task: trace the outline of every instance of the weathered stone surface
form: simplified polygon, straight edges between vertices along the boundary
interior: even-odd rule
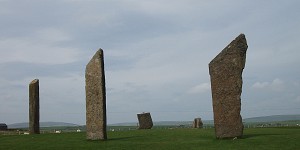
[[[85,88],[86,90],[86,125],[87,139],[92,140],[106,140],[107,138],[107,133],[106,129],[107,125],[106,110],[106,95],[105,80],[104,63],[104,59],[103,50],[99,49],[95,54],[86,67],[86,74],[85,72],[86,84]]]
[[[137,114],[138,119],[139,123],[139,128],[137,129],[150,129],[154,126],[153,125],[152,119],[150,113],[139,113],[141,114]]]
[[[203,128],[203,123],[201,119],[202,118],[195,118],[193,124],[193,128]]]
[[[243,134],[243,125],[241,115],[240,116],[241,107],[242,79],[242,73],[245,65],[247,48],[248,48],[246,39],[244,34],[241,34],[219,53],[209,64],[209,70],[211,82],[212,97],[213,105],[214,116],[215,134],[217,138],[222,138],[241,137]]]
[[[39,81],[38,79],[34,79],[29,85],[29,133],[32,134],[38,134],[40,133],[39,116]]]
[[[8,129],[7,125],[4,123],[0,123],[0,131],[4,131]]]

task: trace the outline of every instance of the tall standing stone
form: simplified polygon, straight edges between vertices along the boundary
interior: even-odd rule
[[[86,83],[85,90],[86,88],[86,125],[87,139],[92,140],[106,140],[107,138],[107,133],[106,128],[107,124],[106,109],[106,97],[105,80],[104,63],[104,59],[103,50],[99,49],[95,54],[91,60],[89,62],[86,67],[85,77]]]
[[[241,107],[242,79],[242,73],[245,65],[247,48],[248,48],[246,39],[244,34],[241,34],[234,40],[217,55],[209,64],[209,70],[211,82],[212,97],[213,105],[214,118],[215,132],[216,138],[223,139],[221,138],[241,137],[243,134],[243,125],[241,115],[240,116]]]
[[[203,123],[201,119],[202,118],[195,118],[193,124],[193,128],[203,128]]]
[[[151,114],[149,113],[139,113],[141,114],[137,114],[138,119],[139,123],[139,128],[137,129],[151,129],[153,126],[152,117],[151,119]]]
[[[40,133],[39,116],[39,81],[38,79],[34,79],[29,85],[29,133],[32,134],[38,134]]]

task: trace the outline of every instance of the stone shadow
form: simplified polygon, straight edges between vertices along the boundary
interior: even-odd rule
[[[280,134],[245,134],[239,139],[247,139],[255,137],[263,136],[267,136],[278,135],[282,135]]]
[[[107,141],[111,141],[124,140],[135,138],[139,138],[144,136],[126,136],[128,137],[123,137],[111,138],[107,139]]]

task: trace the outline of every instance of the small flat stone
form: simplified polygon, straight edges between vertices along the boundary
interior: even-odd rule
[[[139,128],[137,129],[151,129],[153,126],[152,117],[151,119],[151,114],[149,113],[139,113],[141,114],[137,114],[138,119],[139,123]]]

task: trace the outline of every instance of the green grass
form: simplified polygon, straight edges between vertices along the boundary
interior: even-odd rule
[[[230,139],[226,140],[216,140],[214,134],[214,129],[171,129],[134,130],[128,131],[122,131],[108,132],[108,136],[109,140],[105,141],[89,141],[85,139],[85,133],[68,133],[54,134],[24,135],[0,135],[0,149],[6,149],[11,150],[16,149],[36,149],[49,149],[53,150],[64,149],[98,149],[133,150],[137,149],[162,150],[168,149],[172,150],[177,149],[193,149],[197,150],[202,149],[259,149],[299,149],[300,145],[299,138],[300,140],[300,128],[254,128],[245,129],[243,138],[235,140]]]

